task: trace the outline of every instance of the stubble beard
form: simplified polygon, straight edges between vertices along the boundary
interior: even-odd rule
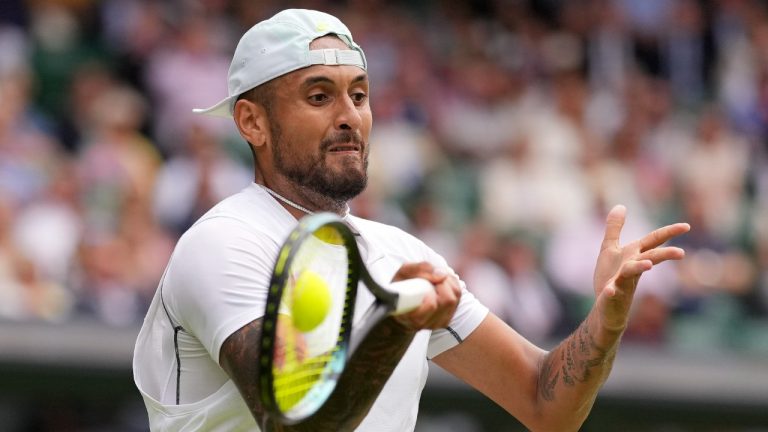
[[[330,207],[343,208],[349,200],[363,192],[367,185],[368,148],[357,134],[345,131],[321,141],[318,152],[298,154],[287,154],[287,149],[296,147],[282,140],[282,130],[276,122],[272,122],[273,126],[271,132],[274,144],[273,160],[276,170],[300,188],[330,202]],[[330,146],[337,143],[348,143],[353,142],[364,148],[362,169],[357,163],[350,160],[345,162],[338,170],[331,170],[326,163],[324,155]]]

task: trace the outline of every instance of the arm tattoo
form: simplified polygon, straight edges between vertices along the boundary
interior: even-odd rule
[[[539,392],[544,400],[549,401],[554,400],[554,390],[558,380],[560,373],[555,366],[551,355],[548,355],[544,357],[539,374]]]
[[[344,370],[334,391],[323,407],[311,417],[295,425],[287,426],[267,418],[259,398],[258,342],[261,328],[261,319],[250,323],[231,335],[222,345],[220,363],[235,383],[249,408],[264,432],[271,431],[306,431],[329,430],[337,431],[354,430],[365,417],[376,398],[413,339],[415,332],[405,330],[394,319],[385,319],[375,327],[358,348]]]
[[[585,383],[593,379],[595,367],[600,378],[606,377],[615,354],[615,349],[607,350],[597,345],[585,320],[573,334],[552,351],[545,355],[540,366],[539,375],[539,394],[545,401],[553,401],[555,397],[557,384],[561,382],[568,387],[574,387],[578,383]]]
[[[262,323],[262,319],[257,319],[246,325],[228,337],[223,344],[220,353],[220,364],[234,382],[249,408],[257,419],[261,419],[265,415],[259,399],[258,379],[259,375],[258,358],[259,350],[258,346]]]
[[[374,328],[354,353],[342,375],[337,386],[329,400],[312,419],[312,430],[354,430],[365,417],[379,394],[413,339],[415,332],[407,331],[393,319],[385,319]]]

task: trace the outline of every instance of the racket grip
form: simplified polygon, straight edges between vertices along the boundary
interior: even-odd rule
[[[422,278],[413,278],[391,283],[388,288],[392,291],[397,293],[398,297],[396,306],[391,315],[397,315],[406,313],[417,308],[421,303],[423,299],[429,292],[434,291],[434,287],[432,283]]]

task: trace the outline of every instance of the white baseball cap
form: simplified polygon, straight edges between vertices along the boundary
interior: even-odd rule
[[[228,73],[228,96],[217,104],[205,109],[193,109],[195,113],[224,117],[232,117],[235,102],[241,94],[266,82],[290,72],[313,65],[354,65],[366,70],[367,64],[362,49],[354,42],[350,30],[337,18],[324,12],[302,9],[286,9],[270,18],[255,25],[244,34],[237,45]],[[349,46],[349,50],[335,49],[326,49],[310,50],[309,45],[313,40],[329,34],[335,34]]]

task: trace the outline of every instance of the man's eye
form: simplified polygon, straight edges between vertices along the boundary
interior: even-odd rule
[[[321,103],[327,100],[328,96],[326,94],[318,93],[320,94],[316,94],[309,96],[309,98],[310,102],[317,103]]]
[[[351,95],[352,100],[356,103],[360,103],[365,101],[367,97],[367,94],[362,92],[358,92]]]

